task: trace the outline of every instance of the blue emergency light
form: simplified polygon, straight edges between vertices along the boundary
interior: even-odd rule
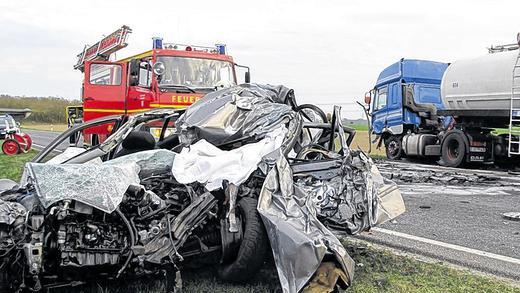
[[[217,44],[215,45],[219,54],[225,55],[226,53],[226,45],[224,44]]]
[[[158,37],[154,37],[152,38],[153,42],[153,49],[163,49],[163,42],[162,44],[163,38]]]

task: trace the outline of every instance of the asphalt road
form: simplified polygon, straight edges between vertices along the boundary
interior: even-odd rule
[[[392,162],[382,161],[377,164],[384,176],[397,182],[403,194],[407,211],[395,220],[356,237],[400,250],[429,257],[487,273],[520,281],[520,221],[513,221],[503,218],[502,214],[513,211],[520,212],[520,176],[501,171],[458,169],[404,162]],[[26,130],[33,139],[35,148],[41,149],[53,140],[59,133],[42,131]],[[57,149],[62,150],[68,146],[66,142]]]
[[[40,150],[44,148],[45,147],[57,137],[60,133],[61,132],[42,131],[36,130],[32,130],[24,129],[23,131],[28,134],[29,134],[33,141],[33,148]],[[66,141],[59,145],[56,149],[59,153],[59,151],[63,151],[68,145],[68,141]]]
[[[501,171],[471,170],[408,163],[380,162],[379,167],[385,177],[394,179],[398,184],[405,200],[407,211],[392,222],[385,223],[371,232],[359,236],[359,238],[405,251],[423,255],[484,272],[520,281],[520,221],[513,221],[503,218],[502,213],[514,211],[520,212],[520,176]]]

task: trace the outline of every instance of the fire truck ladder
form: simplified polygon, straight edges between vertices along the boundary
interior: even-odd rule
[[[520,49],[515,64],[512,74],[513,74],[510,110],[509,137],[508,154],[510,158],[512,154],[513,155],[520,155]]]

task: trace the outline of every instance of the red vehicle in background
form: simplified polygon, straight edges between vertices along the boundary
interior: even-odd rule
[[[7,155],[15,155],[25,153],[30,150],[32,145],[32,141],[31,137],[27,134],[22,132],[18,124],[10,114],[4,114],[0,116],[0,139],[4,139],[1,145],[2,152]]]
[[[236,64],[231,56],[226,55],[226,45],[218,44],[213,47],[205,47],[177,44],[163,43],[161,38],[153,38],[153,49],[118,61],[107,61],[113,53],[127,46],[127,39],[132,30],[125,25],[92,46],[86,46],[82,53],[78,55],[78,63],[73,67],[85,73],[82,89],[82,106],[67,108],[69,126],[75,122],[87,121],[104,116],[118,114],[131,114],[157,108],[185,108],[193,103],[209,92],[237,84],[236,68],[241,67],[246,70],[244,78],[245,83],[250,83],[250,76],[249,67]],[[112,129],[111,125],[90,129],[85,135],[85,141],[94,144],[105,139]]]

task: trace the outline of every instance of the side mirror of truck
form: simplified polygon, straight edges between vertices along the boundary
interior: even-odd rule
[[[158,76],[160,76],[164,74],[166,70],[164,63],[160,62],[156,62],[153,66],[153,72]]]
[[[366,105],[370,106],[371,102],[371,94],[372,93],[369,92],[365,93],[364,101]]]
[[[137,86],[139,85],[139,81],[140,65],[141,61],[137,59],[134,59],[129,62],[129,86]]]
[[[247,66],[241,65],[234,63],[235,67],[242,68],[246,70],[244,77],[244,81],[245,83],[249,83],[251,82],[250,73],[250,68]]]

